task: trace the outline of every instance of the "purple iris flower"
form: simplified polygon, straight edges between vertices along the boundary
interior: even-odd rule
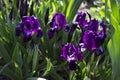
[[[91,22],[89,24],[88,28],[83,34],[83,41],[86,47],[92,51],[96,50],[100,49],[99,48],[103,43],[106,36],[106,26],[103,22],[99,23],[98,21],[94,19],[95,20],[91,20]]]
[[[22,21],[23,22],[19,23],[21,24],[16,27],[16,36],[20,36],[22,33],[24,35],[23,42],[26,42],[32,39],[32,36],[36,33],[37,33],[37,37],[40,38],[42,37],[43,33],[42,29],[40,28],[40,24],[37,18],[33,16],[23,16]]]
[[[99,34],[97,34],[94,32],[90,30],[88,30],[84,32],[83,41],[86,47],[91,50],[94,50],[99,48],[101,44],[101,40],[98,35]]]
[[[67,24],[65,15],[64,15],[60,13],[56,13],[53,17],[51,22],[50,23],[50,30],[48,32],[48,38],[51,39],[54,35],[54,33],[60,31],[63,27],[67,26],[65,25]]]
[[[66,24],[65,27],[67,28],[63,31],[68,32],[70,31],[70,24]]]
[[[50,39],[54,36],[55,30],[55,28],[51,28],[48,32],[48,38]]]
[[[82,30],[84,30],[88,25],[88,20],[85,18],[88,16],[90,22],[91,18],[91,15],[88,13],[83,12],[79,12],[77,16],[76,21],[78,23]]]
[[[81,40],[88,49],[92,51],[99,50],[99,48],[103,43],[106,36],[106,26],[103,22],[99,22],[99,21],[95,19],[91,19],[91,15],[88,13],[81,12],[77,14],[79,15],[77,16],[76,21],[81,28],[82,30],[83,35],[82,36],[82,40]],[[87,17],[88,16],[89,21],[86,19]]]
[[[65,58],[68,62],[69,64],[68,68],[71,70],[75,70],[76,68],[76,61],[75,63],[76,60],[81,61],[83,60],[83,57],[79,47],[72,45],[74,44],[69,43],[62,46],[62,52],[61,56]]]

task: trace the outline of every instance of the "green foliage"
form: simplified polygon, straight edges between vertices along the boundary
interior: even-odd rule
[[[79,11],[81,3],[85,0],[28,0],[28,8],[27,15],[30,15],[30,11],[32,3],[34,4],[33,11],[34,16],[38,18],[40,23],[40,25],[43,31],[43,37],[40,39],[33,37],[33,39],[27,43],[22,43],[22,37],[24,36],[17,37],[15,31],[16,26],[20,23],[21,19],[20,12],[20,1],[22,0],[16,1],[18,0],[10,0],[13,2],[12,3],[7,0],[0,0],[0,74],[6,75],[8,77],[12,80],[33,80],[42,79],[39,77],[43,77],[47,79],[56,80],[93,80],[91,79],[98,80],[110,80],[111,78],[111,74],[112,72],[110,59],[106,47],[108,41],[106,40],[105,44],[100,47],[103,47],[105,52],[101,56],[97,57],[88,52],[85,52],[84,56],[84,60],[81,62],[77,62],[78,68],[77,70],[73,71],[68,70],[68,66],[67,62],[62,59],[61,58],[61,45],[67,43],[68,35],[68,33],[64,32],[64,30],[59,31],[61,32],[56,33],[53,39],[49,40],[47,37],[47,33],[50,27],[49,24],[54,14],[58,12],[62,13],[66,16],[67,20],[68,23],[72,24],[78,11]],[[112,14],[110,15],[111,17],[111,22],[115,29],[114,35],[110,41],[108,45],[108,47],[112,61],[113,72],[113,76],[116,77],[117,73],[119,73],[120,70],[116,70],[120,67],[119,63],[119,55],[120,57],[119,50],[119,31],[119,22],[120,24],[119,10],[117,0],[115,1],[111,7]],[[105,19],[107,19],[103,21],[107,21],[108,18],[107,11],[105,13],[105,6],[103,4],[99,11],[96,7],[94,7],[87,11],[91,13],[91,15],[99,20]],[[81,32],[78,28],[74,33],[72,39],[73,44],[78,44],[81,37]],[[46,11],[49,7],[49,11],[48,22],[49,23],[45,24],[44,19]],[[13,8],[12,21],[10,18],[10,13]],[[108,19],[108,21],[108,28],[110,24]],[[97,10],[97,14],[96,15],[96,10]]]
[[[119,61],[120,55],[120,37],[119,39],[120,33],[120,9],[119,0],[115,0],[114,2],[114,0],[110,0],[110,7],[111,11],[110,18],[111,24],[113,25],[114,29],[115,29],[114,34],[109,42],[108,47],[109,52],[111,57],[112,63],[112,71],[113,69],[112,78],[114,80],[119,80],[120,78],[120,71],[119,73],[120,69],[120,65]]]
[[[74,21],[73,20],[79,9],[80,5],[81,4],[83,0],[70,0],[67,8],[66,15],[68,22]]]
[[[48,58],[46,58],[47,64],[46,70],[43,75],[44,76],[46,76],[50,71],[52,67],[52,64]]]

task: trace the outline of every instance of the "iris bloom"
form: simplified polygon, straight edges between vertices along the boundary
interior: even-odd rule
[[[94,50],[98,50],[99,48],[103,43],[106,36],[105,31],[106,33],[106,25],[105,27],[104,23],[100,23],[100,26],[99,23],[97,20],[93,20],[95,21],[91,21],[90,25],[88,27],[89,29],[84,32],[83,35],[83,41],[86,47],[91,50],[94,51]],[[99,30],[100,29],[102,30]]]
[[[75,70],[76,68],[76,62],[75,64],[76,60],[81,61],[82,61],[83,57],[82,55],[79,47],[72,45],[74,44],[69,43],[62,46],[62,52],[61,56],[65,58],[68,62],[69,66],[67,67],[71,70]]]
[[[51,22],[50,23],[50,30],[48,32],[48,38],[50,39],[54,36],[55,32],[61,31],[60,30],[64,27],[65,27],[67,23],[66,22],[66,18],[63,14],[59,13],[56,13],[53,17]]]
[[[103,22],[99,22],[99,21],[95,19],[91,19],[91,18],[90,14],[86,13],[80,12],[77,17],[76,19],[76,23],[77,21],[80,26],[83,32],[82,41],[87,48],[92,51],[97,50],[99,50],[99,48],[103,43],[106,36],[106,26]],[[88,17],[89,19],[89,21],[86,20],[86,15],[90,16]]]
[[[22,21],[23,22],[19,23],[21,24],[16,27],[16,36],[20,36],[22,33],[24,35],[23,42],[26,42],[32,39],[32,36],[36,33],[37,33],[37,37],[40,38],[42,37],[43,33],[42,29],[40,28],[40,24],[37,18],[33,16],[23,16]]]
[[[89,13],[81,12],[79,13],[78,14],[76,20],[76,21],[83,31],[86,27],[87,27],[89,22],[91,19],[91,15]],[[88,16],[88,19],[85,18]],[[88,22],[88,20],[89,20],[89,21]]]

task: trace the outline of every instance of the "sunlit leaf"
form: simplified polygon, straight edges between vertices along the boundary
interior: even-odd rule
[[[50,71],[52,67],[52,63],[51,63],[50,59],[46,58],[47,64],[46,70],[43,75],[44,76],[46,76]]]
[[[111,7],[112,11],[111,18],[111,24],[113,25],[114,29],[115,29],[114,34],[108,44],[108,48],[112,62],[112,79],[115,80],[120,80],[120,64],[119,60],[120,56],[120,26],[119,22],[120,18],[119,8],[117,4],[118,4],[117,0],[115,1],[116,0],[111,0]]]
[[[68,22],[72,22],[79,9],[80,6],[83,0],[70,0],[67,8],[66,14],[67,20]]]

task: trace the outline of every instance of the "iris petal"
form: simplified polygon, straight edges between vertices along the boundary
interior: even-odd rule
[[[55,33],[55,29],[53,28],[51,28],[48,32],[48,38],[51,39],[52,39]]]
[[[48,31],[48,37],[49,39],[52,39],[53,37],[55,32],[57,32],[60,31],[64,27],[66,26],[67,23],[66,23],[66,17],[63,14],[60,13],[56,13],[53,17],[51,22],[50,22],[50,30]],[[53,30],[53,29],[55,29]],[[54,31],[54,30],[56,30]]]
[[[81,43],[84,43],[87,48],[92,51],[96,50],[100,49],[99,48],[103,43],[105,39],[106,35],[106,26],[103,22],[99,22],[99,21],[95,19],[91,19],[91,15],[88,13],[87,13],[82,12],[78,13],[78,15],[76,19],[76,23],[77,21],[80,26],[82,30],[83,35],[82,33]],[[88,17],[89,21],[86,20],[88,14]]]
[[[40,37],[38,38],[42,37],[43,33],[41,27],[40,29],[40,24],[37,18],[33,16],[23,16],[22,21],[19,26],[20,27],[16,27],[16,35],[18,36],[22,33],[24,35],[23,42],[26,42],[32,39],[32,37],[37,31],[37,37]]]
[[[74,44],[69,43],[62,46],[62,52],[61,56],[65,58],[69,63],[68,69],[69,68],[71,70],[75,69],[76,67],[76,63],[75,62],[76,60],[81,61],[82,61],[83,57],[79,48],[79,47],[72,45]]]
[[[97,49],[100,45],[101,43],[100,44],[100,39],[101,38],[97,37],[97,34],[90,30],[89,30],[85,32],[83,37],[83,41],[84,43],[88,49],[93,50]]]
[[[43,33],[44,32],[40,29],[41,30],[37,30],[37,37],[40,38],[42,37]]]
[[[77,63],[76,65],[75,60],[73,60],[69,62],[68,65],[68,69],[71,70],[75,70],[77,67]]]

